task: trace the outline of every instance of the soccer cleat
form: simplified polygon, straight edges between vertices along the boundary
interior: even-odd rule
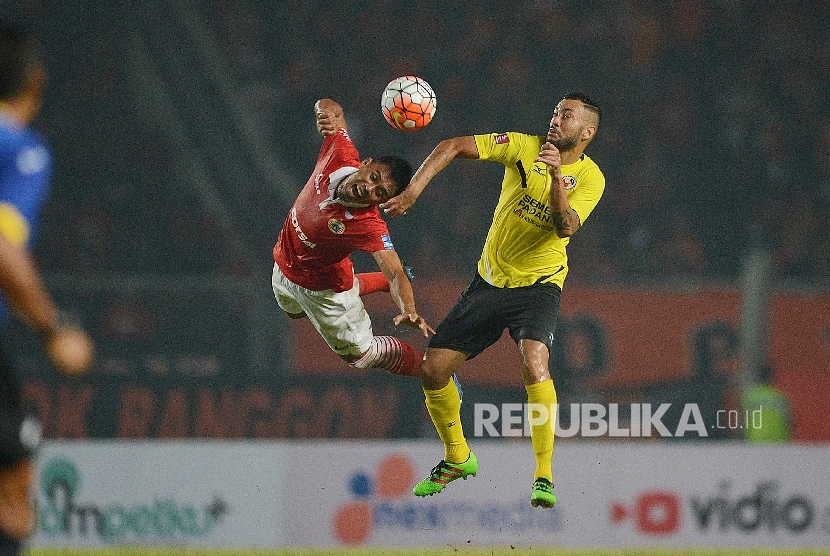
[[[535,507],[552,508],[556,503],[556,497],[553,493],[553,485],[551,481],[544,477],[540,477],[534,481],[531,497],[531,505]]]
[[[463,390],[461,386],[460,382],[456,374],[455,373],[451,376],[454,382],[458,392],[460,400],[463,401]]]
[[[429,477],[422,480],[413,488],[413,494],[417,496],[430,496],[443,490],[447,484],[457,479],[461,478],[465,480],[469,476],[475,476],[478,469],[478,462],[476,457],[472,451],[467,460],[462,463],[452,463],[441,460],[432,470]]]

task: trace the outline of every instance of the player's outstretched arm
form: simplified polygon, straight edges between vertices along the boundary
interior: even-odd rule
[[[42,282],[40,275],[34,262],[26,251],[16,246],[4,235],[0,232],[0,287],[6,295],[12,308],[29,327],[43,335],[48,356],[54,365],[62,372],[72,375],[85,371],[92,363],[94,356],[94,345],[86,332],[78,327],[64,322],[60,317],[60,313]]]
[[[391,216],[400,216],[413,206],[416,200],[432,179],[456,158],[471,159],[479,159],[479,154],[474,136],[460,136],[440,142],[423,162],[413,176],[408,187],[401,194],[378,206],[387,214]]]
[[[338,128],[348,129],[343,110],[340,104],[331,99],[320,99],[315,104],[314,111],[315,109],[316,126],[318,131],[324,136],[331,136],[335,134]]]
[[[430,333],[435,334],[434,330],[417,312],[415,306],[414,293],[397,254],[395,250],[381,250],[373,253],[375,259],[379,267],[386,277],[390,286],[390,292],[396,304],[399,308],[400,314],[393,319],[395,326],[402,324],[414,328],[420,329],[425,337]]]

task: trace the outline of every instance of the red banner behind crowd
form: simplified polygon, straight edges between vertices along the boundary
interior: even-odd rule
[[[567,288],[563,294],[556,352],[552,357],[552,370],[566,369],[568,376],[580,376],[589,381],[594,389],[630,389],[676,383],[693,378],[701,369],[727,377],[739,368],[739,345],[740,295],[737,290],[711,289],[682,292],[630,289]],[[830,295],[778,293],[773,296],[769,320],[769,360],[775,372],[775,382],[789,398],[793,407],[794,439],[830,441],[830,421],[825,417],[830,391]],[[462,366],[460,374],[466,385],[519,386],[518,354],[510,337],[506,333],[496,345]],[[293,365],[299,373],[348,375],[354,372],[330,351],[307,321],[292,323]],[[467,283],[461,282],[423,282],[415,284],[420,313],[436,326],[454,303]],[[376,294],[365,299],[377,333],[398,334],[422,350],[427,342],[412,331],[391,329],[389,324],[396,313],[387,294]]]

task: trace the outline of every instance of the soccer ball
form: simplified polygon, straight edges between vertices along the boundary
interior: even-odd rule
[[[394,128],[405,131],[413,131],[428,125],[432,119],[437,105],[437,101],[434,91],[428,83],[419,77],[411,76],[404,76],[391,81],[384,90],[381,99],[381,108],[386,121]]]

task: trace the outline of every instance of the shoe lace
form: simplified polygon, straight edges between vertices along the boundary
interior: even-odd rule
[[[430,472],[430,479],[433,480],[437,478],[441,478],[444,470],[450,467],[446,461],[442,459]]]
[[[539,490],[548,493],[552,493],[553,490],[553,486],[551,482],[545,478],[540,478],[535,480],[533,488],[535,490]]]

